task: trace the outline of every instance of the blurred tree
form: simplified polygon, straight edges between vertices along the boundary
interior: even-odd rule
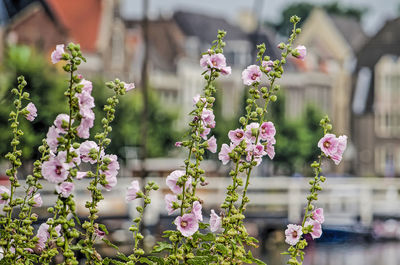
[[[26,46],[11,46],[6,49],[4,59],[0,67],[0,129],[2,132],[0,135],[0,140],[3,144],[0,145],[0,153],[3,157],[10,149],[11,131],[9,127],[8,116],[11,109],[14,108],[13,103],[14,97],[10,92],[12,88],[17,86],[17,76],[24,75],[28,84],[25,89],[26,92],[30,93],[31,99],[38,109],[38,116],[32,124],[24,119],[21,119],[21,125],[25,134],[22,138],[23,156],[27,160],[35,157],[37,148],[41,143],[41,139],[46,135],[48,126],[52,123],[55,117],[56,113],[62,112],[66,107],[64,103],[66,99],[63,94],[66,83],[65,77],[59,74],[54,67],[51,67],[43,55]]]
[[[367,8],[344,7],[337,2],[333,2],[325,4],[317,4],[306,2],[296,2],[298,3],[293,3],[287,6],[282,12],[280,21],[275,25],[275,27],[279,34],[285,36],[289,34],[292,28],[292,24],[290,23],[289,18],[294,15],[301,17],[301,21],[298,26],[301,27],[304,22],[307,18],[311,12],[314,7],[319,7],[325,10],[328,14],[345,16],[354,18],[360,21],[363,15],[367,12]],[[271,25],[271,22],[266,22],[267,25]]]
[[[276,171],[285,174],[291,175],[296,172],[307,174],[309,170],[308,164],[314,161],[319,152],[318,151],[317,143],[322,136],[322,132],[319,126],[319,121],[323,116],[317,108],[312,105],[308,105],[300,118],[296,119],[288,119],[285,115],[285,98],[283,93],[278,97],[279,101],[271,105],[271,118],[275,125],[277,132],[275,150],[276,154],[273,160]]]

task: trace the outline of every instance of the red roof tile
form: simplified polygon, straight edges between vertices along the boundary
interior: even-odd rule
[[[47,2],[54,13],[56,18],[61,22],[68,31],[69,37],[75,42],[80,44],[83,51],[96,51],[96,42],[98,37],[101,17],[101,0],[47,0]]]

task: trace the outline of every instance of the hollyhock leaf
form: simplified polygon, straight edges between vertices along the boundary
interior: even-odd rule
[[[228,254],[228,249],[222,244],[219,243],[215,245],[216,248],[221,254],[226,255]]]
[[[152,253],[159,253],[165,250],[171,250],[173,249],[173,245],[165,242],[158,242],[156,246],[153,247]]]
[[[209,255],[211,256],[197,256],[191,259],[186,260],[187,264],[200,265],[208,264],[213,261],[217,261],[217,257],[215,256]]]
[[[104,242],[109,246],[117,250],[119,250],[119,248],[108,240],[104,238],[101,240]]]
[[[199,229],[207,229],[209,226],[209,224],[203,223],[199,223]]]

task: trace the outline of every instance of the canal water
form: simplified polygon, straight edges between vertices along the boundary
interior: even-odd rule
[[[400,265],[400,242],[379,242],[367,243],[363,242],[341,243],[332,243],[318,242],[307,247],[305,260],[303,265]],[[261,259],[269,265],[285,265],[288,256],[283,256],[279,253],[286,251],[286,245],[281,244],[268,248],[262,255]]]

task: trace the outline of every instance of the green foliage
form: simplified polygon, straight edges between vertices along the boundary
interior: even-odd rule
[[[290,175],[296,172],[309,173],[303,171],[308,170],[307,165],[319,154],[319,150],[315,143],[323,136],[318,125],[321,116],[320,112],[314,105],[307,105],[303,115],[296,119],[290,119],[285,116],[285,97],[283,93],[282,94],[278,97],[279,103],[271,106],[271,115],[277,131],[275,148],[276,154],[273,161],[277,166],[277,170],[285,174],[289,174]]]
[[[41,139],[45,137],[49,125],[53,123],[56,114],[66,110],[65,100],[63,94],[66,83],[65,78],[58,73],[55,68],[50,66],[43,55],[25,46],[11,46],[6,49],[5,56],[0,69],[0,130],[3,132],[11,132],[8,128],[8,115],[12,106],[12,96],[9,92],[12,88],[17,86],[17,76],[24,75],[28,84],[25,89],[30,95],[32,102],[36,105],[38,112],[38,116],[32,124],[24,119],[21,122],[21,129],[26,133],[22,140],[22,149],[24,159],[36,158],[36,153],[37,148],[41,143]],[[11,133],[1,133],[0,138],[1,143],[9,142],[11,139]],[[0,145],[0,155],[3,157],[10,146],[4,145]]]
[[[364,8],[346,7],[341,5],[337,2],[333,2],[324,4],[315,4],[307,2],[296,2],[298,3],[293,3],[287,6],[282,12],[281,18],[279,22],[275,26],[276,30],[282,35],[287,35],[290,31],[292,26],[291,25],[288,18],[294,15],[297,15],[302,18],[299,24],[300,28],[304,22],[310,14],[313,8],[317,7],[321,8],[327,12],[328,14],[348,17],[356,19],[359,22],[368,9]],[[265,24],[271,24],[269,21]]]

